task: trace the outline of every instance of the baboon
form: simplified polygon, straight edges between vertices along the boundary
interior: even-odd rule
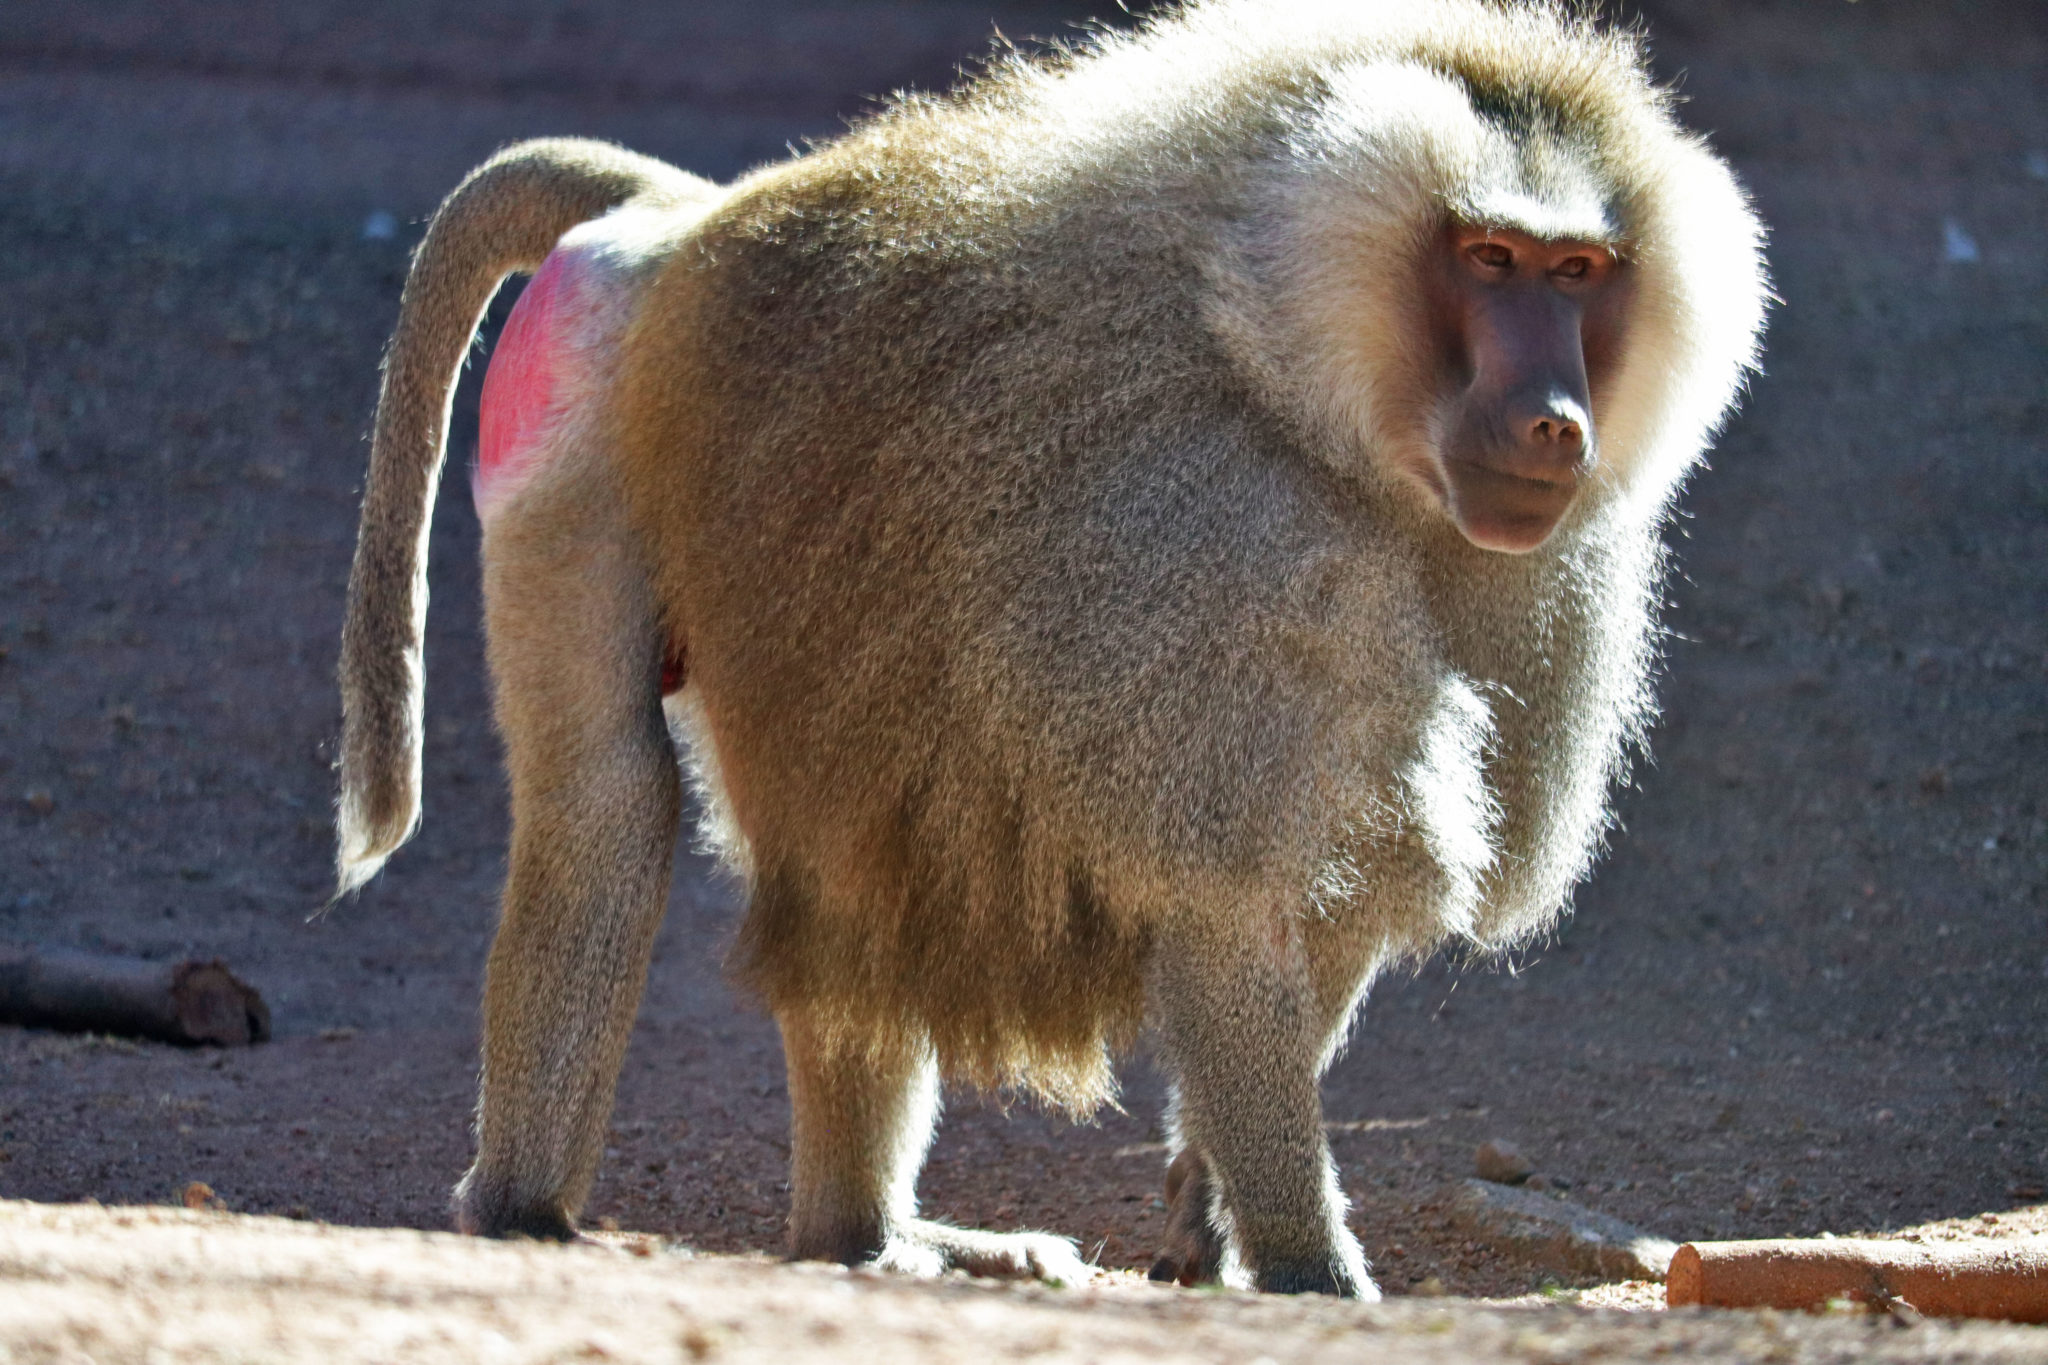
[[[1322,1131],[1318,1084],[1377,972],[1449,944],[1506,947],[1551,926],[1604,836],[1609,793],[1649,714],[1663,518],[1753,365],[1766,295],[1758,223],[1727,168],[1678,125],[1635,36],[1555,5],[1504,0],[1207,0],[1039,58],[1008,57],[946,97],[905,97],[835,140],[721,187],[598,142],[527,142],[486,162],[443,203],[417,253],[386,364],[344,636],[339,878],[344,892],[369,879],[418,822],[426,517],[441,465],[450,392],[483,308],[508,272],[537,270],[490,362],[474,491],[482,522],[488,650],[514,808],[509,875],[488,975],[477,1159],[457,1189],[458,1224],[480,1234],[573,1237],[664,904],[686,773],[749,901],[730,966],[770,1007],[784,1037],[793,1112],[791,1255],[1070,1280],[1087,1272],[1065,1238],[967,1231],[916,1218],[914,1190],[943,1080],[1022,1089],[1080,1113],[1112,1094],[1111,1058],[1148,1026],[1170,1077],[1171,1231],[1154,1277],[1374,1296]]]

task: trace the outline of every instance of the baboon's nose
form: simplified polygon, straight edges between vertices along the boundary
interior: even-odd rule
[[[1529,397],[1516,405],[1508,427],[1513,436],[1512,472],[1522,477],[1550,481],[1567,481],[1581,473],[1590,456],[1589,421],[1583,405],[1565,393],[1554,391]]]
[[[1546,413],[1530,419],[1523,438],[1525,443],[1539,449],[1554,449],[1560,457],[1577,450],[1583,443],[1582,427],[1568,416]]]

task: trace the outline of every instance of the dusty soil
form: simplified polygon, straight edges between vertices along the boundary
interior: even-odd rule
[[[267,994],[279,1037],[248,1052],[193,1051],[0,1028],[0,1195],[39,1201],[164,1202],[201,1179],[233,1210],[362,1225],[438,1228],[468,1150],[479,978],[502,864],[505,811],[478,650],[475,518],[453,479],[434,527],[426,828],[366,896],[325,916],[334,655],[377,359],[419,220],[461,172],[506,139],[541,133],[601,134],[720,177],[835,127],[861,91],[937,81],[988,32],[1043,33],[1086,6],[768,2],[667,7],[523,0],[494,5],[122,2],[16,8],[0,28],[0,938],[149,956],[220,955]],[[1449,1233],[1441,1202],[1483,1138],[1513,1139],[1577,1199],[1673,1238],[2048,1226],[2048,573],[2048,98],[2048,12],[2025,0],[1922,6],[1713,0],[1650,10],[1659,57],[1772,222],[1779,293],[1766,375],[1683,504],[1661,727],[1622,808],[1626,829],[1561,931],[1518,963],[1439,962],[1382,986],[1325,1091],[1335,1146],[1366,1245],[1389,1291],[1524,1294],[1551,1277]],[[718,975],[735,897],[684,850],[590,1217],[714,1252],[771,1252],[781,1240],[787,1107],[773,1025]],[[961,1095],[922,1186],[935,1216],[1074,1234],[1107,1268],[1144,1265],[1159,1227],[1158,1081],[1141,1055],[1128,1066],[1125,1109],[1087,1127]],[[396,215],[396,238],[364,236],[375,212]]]
[[[1652,1315],[1544,1304],[1482,1305],[1409,1299],[1374,1305],[1158,1289],[1130,1274],[1063,1291],[953,1279],[933,1285],[821,1266],[781,1266],[761,1257],[696,1258],[649,1237],[618,1237],[610,1247],[552,1247],[161,1209],[115,1209],[0,1203],[0,1280],[33,1290],[0,1298],[0,1360],[26,1362],[202,1360],[221,1362],[559,1362],[585,1360],[908,1361],[1008,1360],[1118,1362],[1266,1361],[1401,1362],[1648,1360],[1673,1356],[1791,1362],[2038,1361],[2041,1331],[2002,1324],[1923,1322],[1905,1330],[1885,1316],[1679,1312]]]

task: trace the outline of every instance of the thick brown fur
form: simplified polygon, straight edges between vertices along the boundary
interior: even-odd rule
[[[595,206],[672,196],[667,211],[579,230],[621,262],[596,384],[541,473],[486,515],[492,652],[514,781],[514,860],[488,998],[480,1155],[461,1193],[468,1226],[565,1234],[588,1183],[659,904],[677,797],[658,706],[663,659],[687,655],[688,686],[668,702],[719,846],[751,891],[736,963],[784,1026],[795,1111],[792,1244],[797,1255],[1071,1276],[1057,1239],[1010,1242],[915,1221],[912,1189],[942,1076],[1027,1088],[1082,1112],[1111,1094],[1110,1056],[1149,1020],[1174,1079],[1183,1265],[1272,1288],[1372,1293],[1321,1135],[1316,1084],[1377,970],[1450,941],[1502,947],[1550,925],[1604,836],[1608,793],[1648,712],[1662,518],[1752,363],[1764,297],[1758,227],[1724,167],[1675,126],[1634,41],[1544,8],[1463,0],[1322,6],[1216,0],[1049,63],[1008,65],[956,97],[904,103],[828,146],[709,194],[608,184]],[[1562,522],[1529,554],[1479,549],[1416,473],[1440,458],[1442,377],[1417,284],[1447,223],[1610,249],[1628,272],[1625,339],[1589,394],[1600,450]],[[542,177],[518,204],[484,209],[484,169],[452,197],[423,249],[391,355],[345,649],[344,885],[357,884],[408,831],[416,806],[420,541],[449,375],[494,279],[586,204]],[[454,222],[523,224],[522,256],[455,245]]]

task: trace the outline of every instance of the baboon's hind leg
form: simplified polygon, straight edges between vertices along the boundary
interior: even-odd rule
[[[487,524],[485,569],[490,655],[511,784],[513,835],[502,917],[489,960],[484,1006],[484,1056],[476,1160],[456,1191],[458,1223],[467,1231],[566,1239],[594,1179],[618,1075],[668,891],[680,807],[679,774],[661,709],[658,684],[664,645],[639,555],[627,535],[609,487],[595,473],[524,492]]]
[[[928,1046],[894,1040],[827,1048],[819,1030],[801,1009],[780,1011],[793,1115],[791,1257],[866,1265],[929,1277],[956,1268],[977,1275],[1079,1284],[1092,1274],[1067,1238],[1037,1233],[994,1233],[960,1228],[916,1218],[915,1183],[929,1144],[938,1111],[938,1069]]]
[[[1164,1195],[1167,1213],[1161,1248],[1148,1274],[1151,1281],[1189,1286],[1217,1282],[1221,1277],[1225,1247],[1221,1233],[1215,1228],[1212,1215],[1215,1194],[1205,1158],[1197,1147],[1185,1146],[1173,1157],[1167,1172]]]

